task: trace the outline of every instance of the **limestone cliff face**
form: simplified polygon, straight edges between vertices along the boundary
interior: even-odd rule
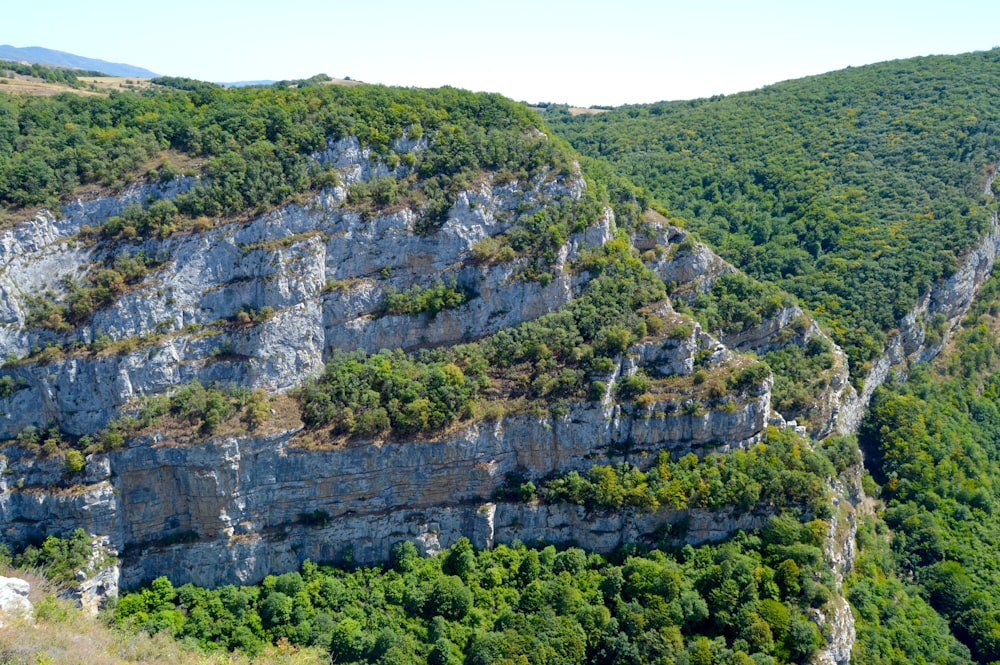
[[[444,223],[429,236],[414,233],[421,211],[402,207],[364,214],[346,204],[346,185],[369,178],[403,176],[406,169],[377,163],[355,138],[331,143],[313,158],[337,169],[344,185],[325,190],[306,200],[245,221],[125,247],[75,236],[86,227],[97,228],[130,203],[174,196],[196,183],[182,178],[165,187],[135,187],[119,197],[70,206],[59,218],[47,214],[0,236],[0,288],[4,288],[0,352],[19,359],[5,368],[21,387],[0,401],[0,437],[12,437],[26,426],[57,422],[66,432],[92,433],[134,398],[162,392],[191,380],[233,382],[280,392],[318,372],[334,349],[418,348],[475,339],[555,310],[580,293],[590,276],[568,269],[573,258],[612,239],[616,229],[611,211],[561,245],[547,285],[518,278],[521,258],[499,264],[479,263],[472,251],[477,242],[508,230],[520,215],[582,196],[583,177],[544,174],[529,182],[494,183],[488,175],[458,196]],[[758,515],[590,515],[576,507],[491,504],[497,489],[513,471],[534,478],[622,459],[647,468],[663,448],[678,455],[744,447],[758,441],[771,419],[770,378],[742,393],[692,409],[684,392],[641,407],[613,400],[617,381],[643,368],[661,377],[691,375],[697,364],[712,372],[745,361],[663,302],[659,311],[666,323],[684,334],[642,339],[619,358],[608,379],[605,400],[570,405],[564,416],[516,414],[460,427],[433,440],[365,442],[319,449],[296,429],[267,436],[240,435],[183,445],[153,434],[110,454],[90,455],[83,476],[68,476],[60,459],[39,458],[12,444],[0,459],[0,534],[10,543],[82,527],[122,554],[122,583],[129,586],[162,574],[207,585],[257,580],[269,573],[295,569],[303,559],[384,561],[393,542],[411,538],[431,551],[470,534],[478,544],[543,539],[581,542],[603,551],[630,540],[652,538],[662,519],[686,519],[693,540],[712,540],[765,519]],[[159,257],[163,262],[150,277],[75,329],[61,333],[27,325],[31,294],[62,298],[66,278],[81,279],[94,264],[110,260],[123,250]],[[384,315],[385,294],[440,282],[453,283],[471,296],[462,306],[430,316]],[[691,272],[704,265],[726,266],[700,245]],[[30,355],[51,343],[78,347],[55,355]],[[240,311],[271,311],[265,320],[239,321]],[[424,143],[402,139],[396,151],[422,150]],[[109,350],[80,350],[100,337]]]
[[[579,199],[584,189],[583,177],[543,174],[530,182],[494,184],[488,176],[458,197],[441,228],[427,236],[413,232],[421,212],[408,208],[385,210],[370,219],[346,205],[343,186],[322,191],[305,204],[289,205],[246,222],[125,246],[118,243],[87,243],[73,238],[85,227],[97,228],[130,203],[174,196],[194,183],[182,178],[166,187],[135,187],[117,198],[70,205],[58,219],[47,213],[0,236],[0,356],[21,359],[8,371],[23,388],[0,400],[0,438],[11,438],[28,425],[43,426],[54,421],[69,433],[82,434],[101,428],[127,401],[197,379],[285,391],[318,372],[333,349],[377,351],[384,348],[431,346],[471,340],[557,309],[577,294],[589,277],[564,268],[582,249],[599,246],[614,235],[610,211],[588,229],[569,238],[559,251],[552,282],[546,285],[518,278],[519,258],[500,265],[479,265],[470,251],[477,242],[508,230],[518,216],[567,199]],[[64,279],[81,279],[93,265],[108,261],[124,251],[160,258],[166,262],[141,284],[73,330],[62,334],[27,325],[29,296],[50,292],[56,299],[65,291]],[[431,316],[382,316],[379,309],[388,292],[435,285],[437,281],[453,282],[472,296],[463,306]],[[391,173],[354,139],[343,139],[315,158],[336,165],[346,183]],[[89,344],[100,336],[109,343],[128,341],[131,349],[108,352],[78,350],[36,361],[28,354],[48,344]],[[272,311],[271,317],[245,326],[236,321],[241,310]],[[420,142],[400,141],[399,150],[420,150]]]
[[[473,249],[478,242],[507,231],[519,216],[583,196],[583,177],[543,174],[529,182],[496,183],[487,175],[457,197],[443,224],[428,236],[415,233],[421,212],[404,206],[363,213],[347,204],[347,187],[358,181],[406,175],[405,166],[389,169],[351,138],[331,143],[313,159],[336,169],[343,184],[252,219],[142,243],[96,242],[86,235],[132,204],[179,195],[198,181],[181,177],[164,186],[135,186],[116,197],[72,204],[59,215],[45,214],[0,235],[0,354],[12,360],[4,369],[19,388],[0,400],[0,438],[12,438],[25,427],[56,423],[68,433],[95,432],[132,400],[198,379],[285,391],[318,372],[334,349],[418,348],[475,339],[555,310],[577,295],[590,277],[568,269],[579,252],[605,244],[616,232],[610,210],[587,229],[568,238],[558,252],[549,284],[519,279],[520,259],[497,264],[477,262]],[[591,514],[580,507],[495,503],[491,500],[509,472],[536,478],[622,459],[647,468],[663,448],[679,454],[745,447],[757,441],[771,419],[770,380],[706,408],[687,408],[683,395],[641,408],[612,400],[618,380],[644,368],[660,376],[690,376],[697,363],[711,371],[737,361],[732,351],[663,303],[658,314],[685,334],[643,339],[617,360],[604,401],[573,404],[563,416],[515,414],[458,428],[433,440],[366,442],[317,449],[296,429],[265,436],[224,437],[183,446],[154,434],[113,453],[89,456],[83,475],[68,475],[60,458],[45,459],[9,444],[0,457],[0,535],[11,544],[81,528],[100,536],[102,551],[120,552],[122,566],[88,571],[79,600],[92,609],[121,582],[128,587],[161,575],[206,585],[257,581],[267,574],[297,568],[304,559],[382,562],[394,542],[409,538],[430,553],[467,535],[479,546],[518,540],[573,541],[604,552],[626,542],[653,541],[663,521],[685,520],[690,542],[720,539],[737,529],[759,527],[767,515],[698,512]],[[122,252],[158,257],[160,264],[148,278],[71,330],[59,333],[29,324],[32,296],[64,299],[67,280],[82,280],[94,266],[109,263]],[[441,282],[453,283],[471,296],[462,306],[430,316],[385,315],[381,306],[387,294]],[[709,289],[715,271],[732,269],[701,246],[662,269],[674,280],[700,280]],[[401,138],[394,147],[398,153],[423,150],[426,143]],[[266,309],[272,315],[248,323],[237,315]],[[62,353],[37,354],[48,344],[64,347]],[[86,347],[100,339],[105,350]]]
[[[334,560],[348,556],[361,563],[385,560],[392,542],[407,539],[450,545],[462,534],[479,533],[480,508],[489,501],[510,471],[540,478],[559,470],[584,469],[611,456],[647,467],[663,446],[685,451],[744,445],[755,440],[766,425],[770,398],[768,383],[732,412],[628,414],[621,408],[584,403],[560,418],[521,415],[475,424],[440,439],[353,445],[327,450],[303,448],[294,431],[267,437],[220,438],[185,447],[151,437],[116,453],[90,456],[83,484],[66,477],[58,461],[39,462],[11,446],[0,466],[0,525],[5,540],[17,542],[51,531],[80,527],[110,537],[110,545],[124,553],[123,583],[131,585],[169,571],[173,579],[211,585],[258,580],[267,573],[296,567],[303,559]],[[634,533],[648,535],[655,531],[656,517],[606,518],[590,526],[577,508],[509,506],[502,509],[491,539],[499,543],[521,538],[593,542],[596,549],[605,549],[608,520],[619,519],[617,545]],[[719,536],[706,522],[704,540]],[[546,525],[554,520],[565,524],[546,533]]]

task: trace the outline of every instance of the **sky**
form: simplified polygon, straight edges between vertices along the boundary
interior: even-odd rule
[[[21,47],[38,46],[144,67],[158,73],[218,82],[305,78],[318,73],[389,85],[432,87],[443,85],[501,93],[519,101],[567,103],[575,106],[612,105],[695,98],[754,89],[779,81],[898,58],[986,50],[1000,45],[1000,4],[994,0],[910,0],[770,1],[576,0],[484,2],[477,0],[282,0],[173,0],[161,3],[109,0],[46,0],[39,2],[10,2],[0,25],[0,43]]]

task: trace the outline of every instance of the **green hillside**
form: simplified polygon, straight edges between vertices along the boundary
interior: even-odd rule
[[[1000,579],[997,552],[1000,542],[1000,518],[997,513],[998,490],[996,478],[1000,475],[1000,376],[997,285],[995,278],[984,289],[984,296],[965,322],[950,352],[931,365],[922,366],[903,384],[879,389],[859,437],[886,505],[883,524],[893,533],[891,549],[893,564],[901,577],[914,581],[921,596],[948,621],[954,634],[970,648],[977,662],[991,662],[1000,659]],[[858,578],[850,595],[867,621],[870,616],[873,579]]]
[[[220,342],[205,362],[219,368],[211,385],[185,379],[114,405],[116,417],[85,435],[69,436],[58,425],[27,426],[13,442],[2,491],[40,497],[51,489],[67,503],[86,489],[87,455],[249,436],[295,439],[303,450],[349,450],[360,468],[390,445],[452,445],[445,434],[476,422],[497,433],[511,414],[549,431],[583,412],[598,423],[632,417],[634,429],[569,469],[534,478],[496,470],[487,450],[475,470],[497,483],[478,496],[440,494],[447,510],[503,503],[532,508],[564,507],[594,523],[622,511],[637,519],[674,511],[645,542],[603,554],[533,541],[474,551],[466,537],[425,558],[409,540],[396,543],[390,563],[358,567],[353,542],[334,566],[310,561],[253,585],[205,589],[160,578],[125,594],[105,617],[115,629],[177,638],[193,650],[323,654],[334,663],[804,665],[837,640],[830,622],[841,592],[850,601],[858,631],[852,661],[864,665],[1000,661],[1000,483],[1000,320],[996,281],[989,282],[941,360],[877,391],[860,435],[811,440],[771,412],[804,413],[831,384],[835,349],[792,304],[792,293],[848,352],[857,383],[918,297],[949,274],[992,227],[998,187],[990,184],[1000,157],[1000,50],[961,56],[922,58],[851,69],[727,97],[629,107],[578,117],[550,105],[542,121],[526,107],[494,94],[327,84],[327,77],[240,89],[163,76],[142,90],[85,95],[74,74],[31,66],[31,75],[74,91],[48,97],[0,93],[0,220],[7,226],[78,197],[107,197],[139,182],[158,192],[59,242],[92,253],[77,272],[24,297],[23,327],[32,349],[9,357],[0,377],[0,400],[27,390],[30,371],[70,359],[101,360],[152,349],[167,334],[209,337],[248,332],[282,314],[269,304],[246,306],[210,323],[113,340],[96,328],[101,318],[170,262],[154,249],[202,236],[218,242],[285,206],[317,209],[345,176],[318,156],[333,140],[354,139],[373,154],[371,174],[339,189],[338,209],[362,225],[402,212],[406,237],[430,244],[455,207],[481,186],[558,191],[536,208],[527,197],[511,204],[501,229],[461,248],[473,269],[510,268],[488,287],[548,286],[561,277],[579,278],[565,305],[462,340],[365,351],[321,347],[324,370],[301,371],[281,395],[250,389],[224,364],[243,352]],[[478,298],[472,287],[442,278],[432,285],[386,286],[365,318],[413,317],[427,323]],[[34,545],[0,546],[0,563],[48,570],[55,583],[71,583],[90,554],[91,534],[41,533]],[[705,250],[649,208],[688,228],[744,272],[721,272],[688,302],[653,270],[659,260]],[[841,585],[830,553],[854,516],[839,485],[861,474],[858,442],[866,454],[856,566]],[[660,427],[668,409],[693,430],[708,412],[733,418],[690,450],[688,434],[662,434],[677,446],[632,455],[643,426]],[[339,494],[324,509],[299,513],[295,523],[244,522],[219,541],[268,536],[281,543],[294,529],[338,527]],[[186,526],[122,552],[122,560],[203,545],[207,536]],[[733,352],[696,328],[751,336],[791,310],[757,356]],[[318,300],[393,274],[387,265],[358,277],[314,280]],[[683,345],[691,348],[689,373],[629,362]],[[573,239],[596,227],[608,208],[615,213],[601,240],[567,261]],[[58,481],[27,486],[14,470],[56,461]],[[286,249],[313,231],[231,247],[243,259],[270,244]],[[0,632],[0,663],[49,661],[21,659]],[[555,175],[587,186],[571,196],[552,184]],[[759,418],[752,437],[735,437],[741,419]],[[763,405],[750,416],[741,411],[752,389]],[[693,518],[708,523],[686,542]],[[226,286],[252,281],[240,272]]]
[[[951,273],[962,255],[988,230],[995,201],[984,192],[1000,156],[999,111],[995,102],[1000,86],[1000,49],[988,52],[888,62],[782,83],[751,92],[699,100],[623,107],[607,113],[575,116],[551,106],[544,117],[549,126],[585,154],[609,159],[619,173],[647,190],[674,216],[682,218],[725,257],[757,279],[774,283],[797,296],[825,324],[852,359],[852,375],[859,377],[883,347],[886,335],[932,283]]]

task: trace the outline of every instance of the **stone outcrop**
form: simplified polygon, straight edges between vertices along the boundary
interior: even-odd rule
[[[369,217],[347,205],[344,185],[324,190],[305,203],[288,205],[248,221],[124,246],[117,243],[90,243],[73,239],[85,227],[98,228],[128,205],[154,198],[171,198],[195,183],[182,177],[165,187],[134,187],[119,196],[68,206],[58,218],[43,212],[36,219],[0,235],[0,356],[21,359],[6,370],[21,387],[0,402],[0,438],[12,438],[28,425],[43,426],[56,421],[68,433],[83,434],[102,428],[124,403],[194,380],[230,383],[284,392],[321,370],[332,350],[414,348],[470,341],[555,310],[579,293],[589,276],[569,270],[569,264],[582,250],[600,246],[615,234],[610,210],[588,229],[570,236],[560,249],[548,284],[520,279],[524,258],[495,265],[480,264],[472,251],[476,243],[510,229],[518,217],[582,195],[585,185],[579,173],[567,176],[544,173],[529,182],[493,183],[489,175],[459,195],[442,226],[428,236],[414,232],[422,212],[409,208],[385,209]],[[80,281],[91,267],[111,260],[122,252],[140,253],[166,261],[151,276],[77,328],[63,334],[27,325],[28,297],[49,292],[60,298],[67,278]],[[471,297],[460,307],[430,315],[384,315],[380,308],[388,293],[430,287],[439,282],[452,283]],[[314,158],[336,165],[345,183],[373,177],[404,174],[405,166],[390,172],[354,139],[342,139]],[[29,354],[48,345],[89,345],[99,338],[114,352],[75,350],[33,361]],[[241,324],[240,312],[264,312],[270,315]],[[398,150],[420,150],[422,143],[400,139]],[[112,345],[131,340],[129,347]]]
[[[509,230],[518,217],[583,195],[583,177],[544,173],[530,182],[494,183],[488,175],[459,195],[442,225],[429,235],[415,233],[421,211],[403,207],[363,213],[346,204],[348,186],[366,179],[405,176],[405,166],[389,169],[352,138],[331,143],[313,159],[338,170],[342,184],[258,217],[129,247],[164,261],[151,277],[68,333],[27,326],[28,294],[64,292],[65,278],[82,279],[91,265],[112,259],[121,246],[77,240],[75,234],[100,225],[132,203],[175,196],[197,182],[183,177],[163,187],[136,187],[116,198],[72,205],[58,218],[46,214],[0,237],[0,287],[5,289],[0,324],[0,352],[21,359],[6,368],[19,387],[0,401],[0,436],[12,437],[26,426],[57,423],[69,433],[92,433],[131,400],[195,380],[288,390],[319,370],[334,349],[418,348],[472,340],[555,310],[579,293],[590,276],[570,269],[574,258],[609,241],[616,232],[611,210],[559,247],[549,283],[520,279],[521,258],[498,264],[478,261],[473,250],[480,241]],[[101,538],[74,598],[92,611],[117,588],[119,574],[126,587],[162,574],[207,585],[254,581],[268,573],[296,568],[303,559],[381,562],[394,541],[406,538],[440,548],[469,533],[484,543],[546,538],[580,542],[604,551],[629,540],[653,538],[662,519],[683,519],[693,541],[713,540],[764,519],[761,515],[589,515],[576,507],[491,504],[491,499],[510,472],[537,478],[616,459],[648,467],[663,448],[677,455],[743,448],[759,440],[770,419],[770,378],[740,394],[696,403],[686,392],[639,407],[612,399],[617,381],[643,368],[660,377],[691,375],[697,366],[714,373],[741,361],[726,346],[663,302],[658,311],[670,333],[641,340],[618,359],[602,402],[570,405],[562,416],[514,414],[465,426],[431,440],[364,442],[318,449],[297,429],[266,436],[240,435],[183,446],[154,434],[115,452],[88,456],[83,475],[69,475],[58,457],[42,458],[11,445],[0,460],[0,534],[12,544],[81,527]],[[433,286],[443,280],[471,296],[461,307],[431,315],[388,315],[381,309],[386,294]],[[728,266],[699,244],[678,252],[662,269],[669,275],[699,279],[705,288]],[[110,351],[78,349],[36,360],[25,356],[45,343],[88,345],[100,338]],[[422,150],[424,142],[399,139],[396,152]],[[121,552],[121,569],[111,564],[99,552]],[[268,317],[241,321],[238,314],[263,312]]]
[[[84,482],[59,490],[67,481],[58,460],[39,461],[11,447],[0,471],[0,525],[5,540],[13,542],[78,527],[110,537],[110,545],[122,552],[123,582],[127,587],[168,570],[174,580],[212,584],[253,581],[272,571],[292,569],[304,559],[340,559],[351,546],[355,562],[383,561],[396,539],[425,537],[436,523],[441,545],[451,545],[513,471],[538,478],[557,471],[584,470],[601,461],[624,458],[639,466],[649,466],[660,449],[713,450],[746,445],[760,437],[769,413],[769,381],[737,408],[688,414],[682,411],[632,415],[621,405],[579,404],[562,417],[519,415],[478,423],[436,440],[355,444],[326,450],[305,448],[294,431],[271,436],[222,438],[184,447],[151,437],[124,450],[89,457]],[[644,518],[638,531],[650,531],[653,518]],[[572,540],[583,542],[589,537],[582,533]],[[544,537],[539,526],[532,537]]]
[[[839,427],[841,406],[853,393],[849,380],[847,357],[841,348],[821,330],[816,321],[796,305],[789,305],[764,318],[758,325],[738,331],[717,333],[721,344],[734,351],[755,353],[759,356],[792,346],[805,348],[813,338],[823,338],[832,350],[833,364],[817,381],[815,398],[808,408],[799,412],[785,412],[774,419],[777,424],[796,418],[806,421],[806,430],[817,439],[825,438]],[[688,232],[665,224],[661,221],[652,220],[645,233],[633,235],[633,243],[641,250],[654,249],[654,259],[646,264],[665,282],[673,286],[672,296],[690,305],[701,295],[709,292],[721,276],[736,272],[736,268],[718,256]]]
[[[633,244],[640,250],[658,248],[662,253],[656,257],[650,266],[664,282],[675,287],[678,295],[687,299],[709,292],[717,279],[722,275],[736,271],[735,267],[722,259],[702,243],[696,241],[690,232],[658,222],[653,222],[650,226],[651,235],[633,235]]]
[[[117,557],[118,552],[110,545],[110,539],[106,536],[98,536],[91,541],[91,552],[87,562],[75,575],[75,583],[60,594],[60,597],[73,602],[91,616],[95,616],[105,607],[109,600],[118,596],[119,592],[120,569]]]
[[[34,608],[29,599],[30,587],[29,582],[19,578],[0,577],[0,629],[12,620],[32,620]]]

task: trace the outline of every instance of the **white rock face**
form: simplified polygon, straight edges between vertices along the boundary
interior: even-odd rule
[[[76,573],[76,584],[59,595],[63,598],[73,601],[88,614],[95,616],[105,607],[109,600],[118,596],[119,590],[120,570],[117,559],[118,552],[111,547],[108,536],[99,536],[92,539],[90,556],[86,565]]]
[[[631,415],[619,406],[577,405],[561,418],[514,415],[495,422],[479,422],[440,439],[351,445],[322,451],[295,447],[295,431],[264,437],[221,438],[183,447],[149,439],[122,451],[88,457],[86,484],[71,492],[59,492],[60,461],[34,459],[11,446],[0,470],[0,536],[9,543],[79,528],[109,537],[109,545],[122,553],[122,583],[127,586],[167,573],[176,584],[188,581],[211,585],[255,581],[269,573],[295,569],[303,559],[332,560],[344,558],[349,547],[356,562],[384,561],[394,541],[415,538],[430,548],[451,546],[460,535],[493,533],[481,539],[505,542],[528,536],[526,516],[515,521],[506,517],[514,508],[496,511],[491,532],[480,509],[512,471],[536,478],[621,458],[647,469],[661,449],[704,452],[751,445],[766,426],[770,400],[770,381],[730,412],[715,410],[691,414],[681,411]],[[631,531],[619,529],[620,539],[633,532],[653,533],[656,519],[639,516]],[[691,531],[705,534],[702,539],[716,539],[728,527],[707,523]],[[581,543],[592,537],[595,548],[608,539],[584,535],[584,520],[576,519]],[[569,540],[568,530],[554,530],[551,537]],[[530,537],[544,538],[542,525]],[[595,522],[595,535],[606,528]],[[163,546],[171,539],[183,544]]]
[[[489,503],[508,472],[520,472],[535,478],[620,458],[647,468],[663,448],[680,455],[743,448],[759,440],[770,416],[770,379],[726,407],[685,409],[682,403],[663,402],[641,410],[608,402],[571,405],[563,417],[515,415],[467,426],[442,438],[308,451],[295,445],[296,432],[218,439],[182,448],[159,438],[88,459],[82,483],[67,493],[61,461],[40,459],[12,446],[0,462],[0,535],[10,543],[81,528],[106,538],[106,547],[121,552],[121,567],[89,566],[78,600],[94,609],[122,583],[127,586],[167,573],[174,581],[211,585],[255,581],[270,573],[296,569],[303,559],[384,561],[393,542],[409,538],[431,553],[467,534],[481,545],[524,539],[578,540],[605,551],[631,538],[650,539],[665,516],[595,517],[572,507],[538,507]],[[26,387],[0,401],[0,437],[55,420],[68,432],[93,432],[127,401],[193,380],[231,382],[278,391],[290,389],[318,371],[334,349],[415,348],[475,339],[557,309],[580,292],[590,277],[568,269],[579,252],[605,244],[616,232],[611,211],[561,246],[547,286],[518,279],[519,262],[484,266],[473,259],[475,243],[510,229],[517,216],[583,193],[582,177],[543,175],[530,182],[495,184],[486,179],[460,194],[441,227],[427,237],[413,233],[420,213],[403,207],[366,218],[345,206],[345,188],[331,188],[304,204],[286,206],[249,221],[145,243],[134,249],[169,259],[150,279],[95,315],[89,325],[65,336],[25,327],[25,292],[12,288],[0,314],[0,353],[23,354],[44,341],[145,340],[131,351],[114,353],[74,352],[46,363],[22,362],[10,372]],[[64,219],[46,217],[0,268],[0,282],[59,290],[64,276],[79,277],[109,250],[75,245],[64,240],[85,225],[98,226],[132,200],[172,193],[143,190],[109,203],[84,205]],[[690,375],[701,351],[708,367],[734,358],[724,345],[694,326],[678,338],[642,342],[620,359],[608,385],[646,365],[663,375]],[[474,294],[463,306],[431,316],[382,316],[379,309],[387,291],[433,286],[443,279]],[[338,168],[345,183],[403,174],[376,163],[356,140],[332,142],[316,159]],[[685,514],[692,542],[716,539],[761,522],[764,516]],[[727,268],[700,246],[687,272]],[[237,313],[266,308],[274,312],[268,320],[238,324]],[[665,304],[661,313],[672,325],[682,319]],[[398,145],[401,150],[422,150],[420,140]]]
[[[30,621],[33,617],[33,607],[28,598],[30,591],[30,585],[27,581],[17,578],[0,577],[0,628],[4,627],[11,619],[25,619]]]
[[[611,211],[589,228],[569,238],[559,252],[547,286],[518,278],[523,259],[500,265],[479,265],[472,252],[475,243],[508,230],[518,217],[583,194],[585,183],[579,173],[567,176],[544,173],[529,182],[493,183],[488,177],[459,195],[442,226],[428,236],[414,233],[421,212],[407,208],[389,209],[368,219],[344,205],[344,188],[333,188],[300,205],[288,205],[247,222],[138,243],[124,250],[167,259],[164,265],[78,329],[62,334],[26,325],[29,295],[65,292],[64,278],[82,279],[94,264],[112,259],[121,245],[101,242],[91,247],[70,239],[85,226],[98,227],[129,204],[155,197],[173,197],[196,182],[180,178],[166,186],[133,188],[119,197],[69,205],[58,218],[47,213],[0,236],[0,356],[25,359],[9,371],[23,388],[0,400],[0,438],[13,438],[25,427],[57,423],[67,432],[86,435],[104,426],[121,406],[138,397],[161,392],[190,381],[236,383],[285,392],[320,371],[333,350],[413,348],[470,341],[555,310],[579,293],[589,276],[570,272],[568,265],[582,250],[602,245],[615,235]],[[453,282],[472,296],[462,307],[432,315],[382,316],[379,310],[387,292],[434,286],[438,281]],[[391,172],[353,138],[334,142],[314,159],[334,165],[346,181],[404,174],[402,165]],[[133,351],[108,353],[80,350],[42,362],[32,362],[28,354],[51,343],[87,345],[99,337],[111,341],[134,340]],[[265,320],[237,323],[239,312],[266,310],[274,314]],[[422,150],[424,142],[400,139],[399,150]]]

